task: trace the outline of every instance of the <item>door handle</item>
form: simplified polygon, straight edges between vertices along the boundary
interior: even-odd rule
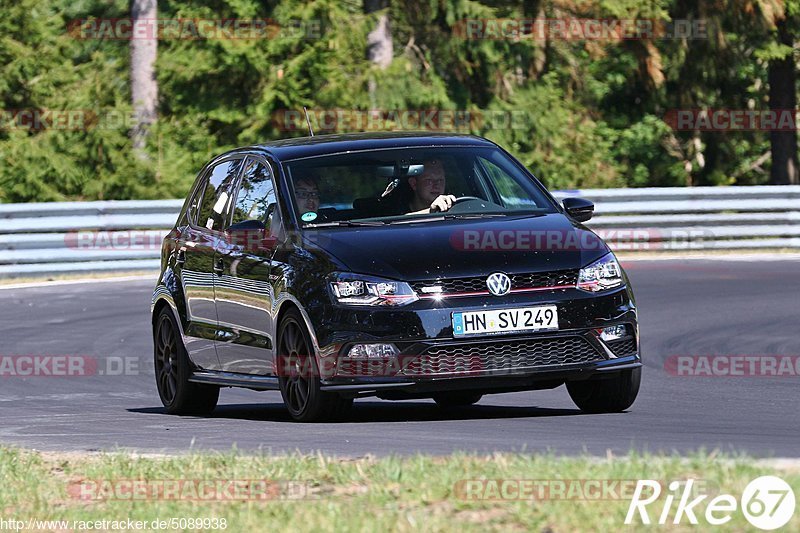
[[[220,276],[223,274],[224,270],[224,263],[222,259],[219,259],[215,261],[213,268],[214,272]]]
[[[176,255],[176,264],[178,265],[182,265],[185,263],[186,259],[186,255],[185,250],[181,249],[180,251],[179,249]]]

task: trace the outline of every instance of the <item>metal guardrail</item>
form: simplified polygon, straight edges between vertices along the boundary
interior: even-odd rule
[[[591,189],[553,192],[558,199],[573,196],[585,197],[595,202],[595,216],[588,224],[616,250],[695,250],[800,248],[800,186],[753,186],[746,187],[651,188],[631,189]],[[0,204],[0,278],[66,274],[78,272],[107,272],[153,270],[158,269],[161,238],[174,223],[183,200],[159,200],[155,201],[116,201],[25,204]]]

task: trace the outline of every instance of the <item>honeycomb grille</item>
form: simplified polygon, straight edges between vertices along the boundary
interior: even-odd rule
[[[578,277],[578,270],[563,270],[559,271],[523,274],[515,274],[510,276],[513,289],[543,287],[550,287],[566,285],[576,285]],[[412,283],[412,287],[416,292],[425,294],[420,290],[424,287],[441,286],[443,294],[448,294],[474,292],[488,292],[486,281],[486,276],[477,277],[431,280]]]
[[[609,349],[618,357],[628,356],[636,354],[637,350],[635,339],[631,338],[626,339],[621,339],[607,342]]]
[[[403,366],[402,373],[406,375],[473,374],[485,372],[505,371],[592,362],[606,359],[585,338],[575,336],[555,338],[484,343],[472,343],[430,348]]]

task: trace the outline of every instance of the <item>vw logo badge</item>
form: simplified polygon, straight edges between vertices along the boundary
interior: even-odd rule
[[[505,273],[493,273],[488,277],[486,282],[490,293],[496,296],[502,296],[508,294],[511,289],[511,280]]]

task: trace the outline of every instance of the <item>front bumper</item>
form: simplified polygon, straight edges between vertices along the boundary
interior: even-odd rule
[[[641,365],[636,308],[629,285],[603,294],[591,294],[575,289],[548,291],[533,295],[510,295],[501,299],[493,297],[478,297],[440,303],[428,301],[397,308],[358,309],[327,306],[311,319],[317,326],[322,390],[354,396],[373,395],[389,398],[424,396],[448,390],[468,390],[494,392],[551,388],[568,381],[599,377]],[[551,332],[523,333],[461,338],[453,334],[451,317],[453,311],[493,308],[507,308],[553,304],[558,310],[560,330]],[[352,345],[359,343],[392,343],[400,351],[396,361],[354,361],[345,357]],[[599,339],[596,329],[625,323],[631,335],[622,341],[604,342]]]

